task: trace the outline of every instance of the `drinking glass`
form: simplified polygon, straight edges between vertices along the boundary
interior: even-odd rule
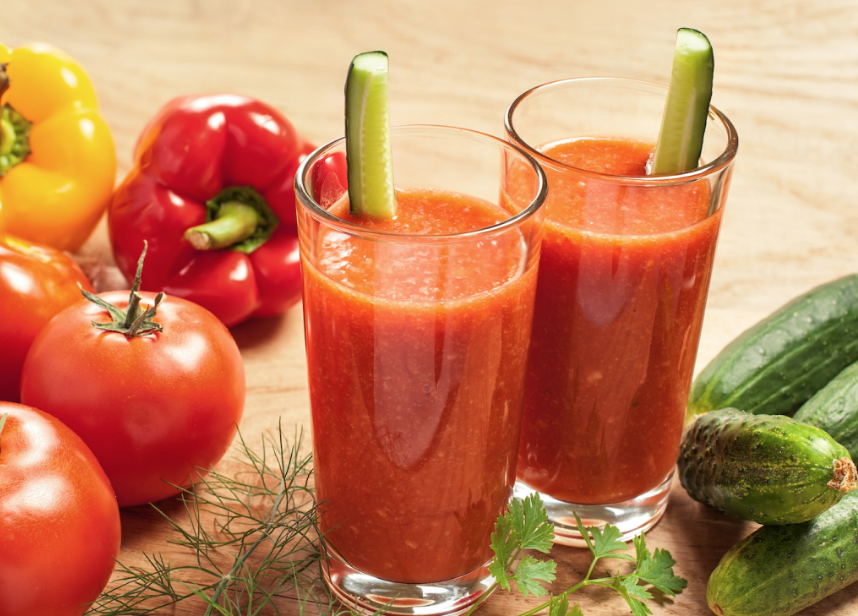
[[[350,217],[346,192],[336,175],[323,172],[344,162],[345,140],[336,140],[313,152],[297,171],[298,223],[304,286],[304,317],[313,431],[314,463],[324,554],[323,570],[326,583],[342,601],[367,614],[383,608],[394,614],[455,614],[467,610],[494,583],[487,567],[491,557],[490,536],[495,521],[512,496],[543,217],[540,209],[546,193],[544,173],[529,154],[503,140],[463,129],[433,126],[406,126],[392,129],[392,147],[398,210],[394,222]]]
[[[646,176],[646,160],[656,142],[668,88],[626,79],[592,78],[559,81],[538,86],[519,96],[508,109],[505,122],[508,139],[530,153],[545,168],[549,189],[526,387],[516,495],[521,498],[535,491],[541,494],[555,528],[555,542],[581,546],[573,511],[588,525],[616,524],[625,540],[653,526],[664,512],[675,466],[721,220],[738,144],[737,132],[724,114],[710,106],[700,167],[682,174]]]

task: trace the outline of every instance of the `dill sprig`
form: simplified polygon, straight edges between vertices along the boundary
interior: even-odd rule
[[[320,582],[316,526],[317,512],[310,479],[312,474],[312,454],[301,453],[302,435],[298,433],[290,445],[279,427],[277,433],[264,435],[261,452],[253,451],[239,434],[240,468],[229,474],[211,471],[192,488],[183,490],[179,497],[187,515],[183,523],[172,519],[161,509],[153,505],[169,526],[172,536],[169,542],[192,553],[194,564],[172,565],[159,553],[144,553],[145,566],[117,565],[118,576],[92,605],[88,614],[103,616],[144,616],[184,601],[196,601],[206,616],[255,616],[261,614],[280,614],[284,604],[291,603],[290,613],[294,613],[296,600],[300,614],[311,606],[313,613],[339,613],[341,609]]]

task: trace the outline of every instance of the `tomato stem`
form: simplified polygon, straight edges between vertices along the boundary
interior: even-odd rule
[[[140,312],[136,319],[130,324],[128,331],[126,335],[133,337],[137,335],[137,332],[141,330],[147,322],[149,313],[151,311],[154,317],[155,312],[162,302],[165,296],[164,292],[159,292],[154,301],[153,305]],[[138,298],[138,304],[142,297],[138,292],[134,295]]]
[[[130,327],[135,322],[140,302],[143,299],[139,292],[132,291],[130,295],[129,302],[126,311],[126,316],[124,322],[125,327]]]
[[[83,289],[81,291],[85,298],[108,312],[111,317],[111,322],[106,323],[92,322],[93,327],[107,331],[122,333],[128,337],[138,337],[163,331],[162,325],[153,320],[156,315],[157,309],[166,295],[162,292],[157,295],[152,306],[140,306],[142,296],[139,292],[142,278],[142,271],[144,259],[148,248],[148,243],[144,241],[144,247],[139,260],[127,307],[123,310],[101,298]]]

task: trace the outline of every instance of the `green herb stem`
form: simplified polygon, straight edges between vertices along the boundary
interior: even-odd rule
[[[275,515],[279,510],[286,493],[286,481],[281,481],[276,500],[272,506],[271,512],[268,517],[269,521],[261,535],[241,556],[236,562],[230,571],[218,585],[212,597],[212,604],[210,604],[206,612],[206,616],[210,616],[220,597],[224,590],[233,579],[238,572],[245,564],[254,551],[266,540],[270,539],[270,534],[274,524]]]
[[[581,581],[572,587],[554,596],[549,600],[538,606],[522,613],[518,616],[532,616],[549,607],[553,601],[560,598],[574,593],[584,587],[593,584],[606,585],[604,584],[600,584],[601,580],[590,581],[586,579]]]

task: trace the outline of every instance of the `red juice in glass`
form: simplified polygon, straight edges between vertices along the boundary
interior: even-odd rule
[[[487,570],[493,524],[512,496],[535,293],[544,180],[536,164],[504,141],[457,129],[416,127],[394,130],[394,154],[435,147],[437,176],[424,176],[434,165],[397,160],[397,214],[390,220],[351,217],[345,197],[324,210],[317,204],[302,205],[299,215],[304,283],[304,316],[313,429],[316,493],[328,556],[325,579],[337,595],[369,612],[393,600],[397,613],[451,613],[477,600],[492,582]],[[480,149],[493,176],[475,183],[461,167],[481,152],[464,153],[462,149]],[[525,175],[526,190],[510,195],[506,189],[507,167]],[[450,180],[442,176],[440,159],[453,159],[451,147],[463,156]],[[488,173],[472,159],[476,173]]]
[[[710,197],[707,184],[679,185],[657,193],[651,190],[574,181],[547,170],[551,192],[548,197],[538,291],[526,392],[526,414],[519,455],[518,475],[526,485],[564,501],[586,504],[612,503],[627,500],[655,488],[670,475],[676,459],[721,215],[708,216]],[[543,150],[546,156],[573,166],[621,175],[644,175],[645,164],[655,144],[612,140],[587,139],[559,144]]]
[[[322,502],[320,524],[330,544],[354,567],[379,578],[413,584],[461,577],[489,561],[493,521],[503,511],[512,493],[520,419],[521,404],[537,270],[522,271],[527,246],[514,234],[439,251],[434,246],[402,245],[378,255],[379,246],[331,230],[318,236],[327,257],[313,265],[304,260],[304,301],[308,335],[308,365],[313,424],[321,427],[314,441],[317,499]],[[411,191],[397,194],[398,210],[396,220],[368,222],[340,213],[344,221],[387,233],[449,234],[490,227],[509,216],[496,206],[457,194]]]
[[[638,82],[605,79],[560,81],[525,93],[510,109],[507,127],[513,140],[532,147],[547,174],[549,190],[528,369],[518,465],[518,495],[539,491],[557,528],[557,542],[578,544],[573,511],[590,524],[614,523],[626,539],[652,526],[664,512],[681,435],[721,219],[737,140],[728,120],[713,110],[707,137],[716,151],[713,163],[681,176],[647,177],[646,164],[656,144],[628,115],[656,134],[664,98],[660,87]],[[562,125],[562,107],[581,126]],[[592,117],[579,108],[597,107]]]

